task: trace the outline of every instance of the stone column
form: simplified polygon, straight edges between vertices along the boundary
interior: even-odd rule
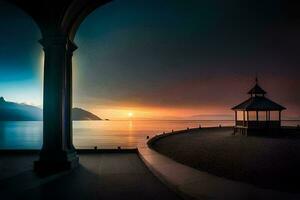
[[[72,53],[77,47],[64,35],[55,35],[57,36],[45,37],[39,42],[43,45],[45,54],[44,69],[44,88],[43,111],[43,116],[44,120],[43,127],[43,144],[39,160],[34,163],[34,170],[39,173],[52,173],[73,168],[78,165],[78,158],[72,143],[72,123],[71,119],[72,97]]]
[[[66,56],[67,58],[66,62],[65,81],[66,81],[65,88],[66,93],[65,104],[64,109],[65,107],[65,117],[66,121],[65,125],[66,133],[66,143],[68,146],[68,148],[75,151],[75,149],[73,145],[73,135],[72,116],[73,101],[72,96],[73,96],[72,85],[72,61],[73,53],[77,48],[77,46],[71,41],[68,42],[68,47]]]

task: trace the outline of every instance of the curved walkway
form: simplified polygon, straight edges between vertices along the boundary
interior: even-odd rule
[[[138,149],[140,156],[148,167],[159,179],[184,198],[187,199],[197,199],[201,200],[210,199],[238,199],[236,200],[245,199],[264,199],[262,200],[271,199],[275,200],[278,199],[300,199],[300,194],[294,194],[259,188],[249,184],[230,180],[212,175],[176,162],[169,158],[149,148],[146,143],[140,145]],[[159,135],[150,140],[155,140],[173,134],[181,133],[186,131],[176,132],[167,134]]]
[[[80,167],[73,171],[56,176],[44,178],[40,178],[34,175],[32,171],[32,161],[36,159],[37,155],[28,155],[24,154],[20,155],[8,156],[0,155],[0,173],[10,172],[7,176],[0,176],[0,199],[29,199],[33,200],[38,199],[74,199],[72,200],[81,199],[92,200],[101,199],[114,200],[112,199],[125,200],[133,200],[137,199],[144,200],[173,200],[180,199],[176,194],[160,182],[147,168],[138,156],[136,152],[132,153],[83,153],[79,154],[80,160]]]

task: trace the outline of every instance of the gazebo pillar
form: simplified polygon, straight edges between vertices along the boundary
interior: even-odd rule
[[[72,98],[72,59],[73,51],[77,48],[75,44],[69,40],[67,36],[58,34],[60,35],[45,37],[39,42],[43,45],[45,54],[44,67],[44,83],[43,114],[44,118],[43,127],[43,145],[40,154],[39,160],[34,163],[34,171],[42,173],[50,173],[70,169],[78,165],[78,158],[74,147],[72,143],[72,122],[71,118]]]
[[[256,121],[259,121],[259,111],[256,111]]]
[[[235,112],[235,125],[237,122],[237,111],[233,111]]]
[[[281,111],[279,111],[279,124],[281,127]]]
[[[243,111],[243,126],[245,126],[245,111]]]
[[[249,111],[246,111],[247,122],[248,124],[249,118]]]

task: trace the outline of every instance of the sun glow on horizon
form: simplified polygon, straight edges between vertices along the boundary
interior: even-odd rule
[[[77,107],[81,107],[92,112],[93,113],[104,119],[117,120],[170,120],[205,119],[211,120],[212,119],[231,119],[234,117],[230,109],[224,108],[226,109],[212,107],[190,108],[177,108],[155,107],[131,107],[127,106],[121,107],[122,106],[100,105],[94,105],[90,107],[83,105],[76,105]]]
[[[132,112],[128,112],[128,114],[127,114],[129,118],[132,118],[133,117],[133,113]]]

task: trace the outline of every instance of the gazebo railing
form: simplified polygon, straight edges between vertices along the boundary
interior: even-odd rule
[[[277,128],[281,126],[281,122],[279,121],[236,121],[236,126],[241,126],[251,128]]]

